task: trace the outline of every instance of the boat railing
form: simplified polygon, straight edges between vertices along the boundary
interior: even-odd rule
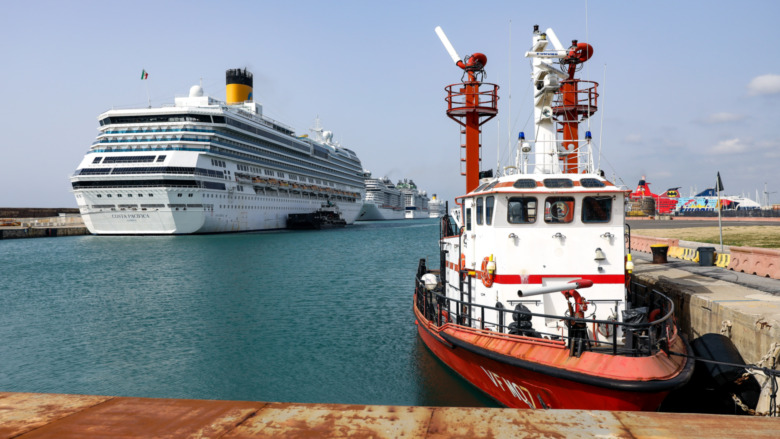
[[[517,340],[540,339],[564,342],[572,355],[577,356],[586,351],[598,352],[622,356],[651,356],[660,351],[667,352],[672,341],[677,335],[674,319],[674,303],[669,297],[655,290],[633,283],[629,301],[634,307],[624,312],[624,319],[633,316],[632,321],[606,320],[591,318],[578,318],[566,315],[553,315],[500,307],[482,305],[469,301],[471,288],[462,290],[461,300],[445,296],[441,284],[433,290],[427,290],[419,276],[416,281],[416,307],[428,321],[435,326],[454,325],[482,331],[486,334],[498,333],[506,337],[517,337]],[[558,320],[569,330],[562,333],[541,332],[533,328],[519,328],[511,322],[531,321],[533,317]],[[488,314],[497,316],[497,322],[486,319]],[[469,287],[471,278],[467,276]]]
[[[545,173],[554,173],[562,172],[563,165],[558,163],[561,158],[573,158],[575,155],[577,159],[576,173],[593,173],[595,169],[594,154],[590,143],[585,140],[568,141],[577,145],[572,151],[564,151],[557,146],[563,143],[561,139],[549,141],[555,144],[554,147],[550,148],[553,152],[552,157],[549,152],[545,152],[542,141],[536,142],[535,151],[531,151],[530,147],[521,148],[519,160],[515,165],[504,167],[504,175],[525,174],[534,173],[536,170],[543,169]],[[555,166],[562,168],[556,171]]]

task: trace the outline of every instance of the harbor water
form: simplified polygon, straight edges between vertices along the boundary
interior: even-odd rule
[[[493,406],[497,405],[444,367],[417,338],[412,310],[413,280],[419,258],[426,257],[436,265],[438,228],[436,219],[361,223],[335,230],[159,237],[125,237],[83,236],[0,241],[0,391],[90,394],[149,397],[362,404],[446,406]]]

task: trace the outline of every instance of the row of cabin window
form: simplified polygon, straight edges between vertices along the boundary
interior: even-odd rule
[[[573,221],[575,210],[575,198],[566,196],[554,196],[545,198],[543,215],[545,223],[569,223]],[[536,197],[509,197],[507,205],[507,222],[511,224],[530,224],[536,221],[538,210],[538,201]],[[584,198],[581,213],[581,222],[586,223],[605,223],[611,220],[612,196],[589,196]],[[475,202],[476,220],[477,225],[483,225],[483,217],[485,225],[492,225],[493,213],[495,209],[495,196],[478,197]],[[466,208],[466,224],[467,230],[471,230],[471,208]]]

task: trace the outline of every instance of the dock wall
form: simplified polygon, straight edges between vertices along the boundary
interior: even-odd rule
[[[681,329],[691,340],[707,333],[721,333],[731,338],[748,364],[758,362],[769,350],[773,343],[780,342],[780,296],[776,296],[729,282],[697,275],[686,271],[672,268],[661,264],[636,263],[633,279],[640,284],[658,291],[670,297],[675,303],[677,321]]]
[[[16,227],[12,228],[0,228],[0,240],[5,239],[9,239],[32,238],[66,236],[89,235],[90,233],[86,227]]]

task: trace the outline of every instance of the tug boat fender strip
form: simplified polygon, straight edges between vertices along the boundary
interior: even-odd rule
[[[527,361],[497,353],[466,342],[442,331],[439,335],[456,347],[462,348],[473,353],[501,363],[538,373],[583,384],[623,391],[652,393],[664,391],[671,391],[681,387],[687,383],[692,375],[695,362],[688,358],[682,370],[674,377],[668,380],[642,381],[630,381],[618,380],[583,374]],[[685,337],[680,337],[686,348],[686,352],[690,353],[691,349]]]

